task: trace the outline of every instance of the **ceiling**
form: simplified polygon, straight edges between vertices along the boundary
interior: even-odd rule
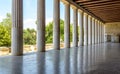
[[[75,2],[83,8],[91,13],[92,13],[101,19],[105,22],[107,23],[110,22],[120,22],[120,0],[72,0]]]

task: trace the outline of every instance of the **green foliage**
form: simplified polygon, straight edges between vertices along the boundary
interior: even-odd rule
[[[72,38],[73,32],[72,34],[73,27],[72,29],[72,24],[70,24],[70,42],[72,42]]]
[[[11,44],[11,28],[12,22],[11,15],[8,13],[7,12],[6,18],[1,21],[3,22],[0,22],[0,46],[10,46]]]
[[[64,21],[62,20],[60,20],[60,41],[63,42],[64,40]]]
[[[9,32],[5,26],[0,24],[0,46],[10,46],[11,44],[11,40]]]
[[[52,43],[53,39],[53,22],[50,22],[46,27],[46,33],[45,37],[46,39],[46,43]]]
[[[46,27],[46,37],[45,35],[46,39],[46,43],[52,43],[53,41],[53,22],[50,22]],[[62,20],[60,20],[60,41],[63,42],[64,40],[64,21]],[[72,41],[72,25],[70,25],[70,41]]]
[[[1,25],[4,25],[8,31],[8,32],[11,36],[11,31],[12,21],[12,17],[10,13],[7,13],[6,16],[7,17],[3,19],[1,23]]]
[[[0,22],[0,46],[10,46],[11,44],[11,31],[12,21],[11,14],[7,13],[6,18],[1,21],[3,22]],[[31,45],[36,44],[36,31],[33,29],[28,29],[30,28],[26,29],[23,31],[24,44],[30,45],[29,44]],[[51,22],[47,25],[46,26],[46,33],[45,37],[46,39],[46,43],[52,43],[53,41],[53,22]],[[60,20],[60,41],[63,42],[64,40],[64,21],[62,20]],[[72,25],[70,25],[70,41],[72,41]],[[35,23],[37,24],[37,20]]]
[[[28,28],[22,32],[25,32],[23,34],[24,44],[30,45],[29,44],[31,45],[36,44],[36,31],[34,29],[30,29]]]

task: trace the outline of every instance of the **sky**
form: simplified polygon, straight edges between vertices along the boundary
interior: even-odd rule
[[[24,24],[24,29],[28,28],[32,28],[36,29],[36,25],[35,22],[37,18],[37,0],[23,0],[23,20],[24,18],[23,22],[24,20],[23,24],[24,22],[23,26]],[[6,13],[11,13],[12,9],[11,11],[12,7],[12,0],[0,0],[0,21],[1,23],[2,19],[6,17]],[[46,24],[47,24],[53,20],[53,0],[46,0]],[[61,1],[60,4],[60,18],[64,20],[64,5]],[[71,18],[72,16],[72,9],[71,11]]]

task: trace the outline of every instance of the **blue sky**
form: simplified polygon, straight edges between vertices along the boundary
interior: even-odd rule
[[[24,11],[23,9],[24,19],[24,29],[29,28],[35,28],[36,30],[36,24],[35,23],[37,16],[37,0],[23,0],[23,5],[24,9],[23,7]],[[4,17],[5,19],[6,13],[11,13],[12,4],[12,0],[0,0],[0,20],[1,22]],[[53,0],[46,0],[46,23],[47,23],[53,20]],[[63,19],[64,19],[64,5],[61,1],[60,3],[60,18]],[[72,14],[71,15],[72,17]]]

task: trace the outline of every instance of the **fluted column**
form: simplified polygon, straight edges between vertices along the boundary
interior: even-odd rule
[[[102,22],[102,26],[103,32],[102,30],[103,34],[103,42],[105,42],[105,39],[104,35],[105,31],[104,24]]]
[[[84,36],[83,32],[84,34],[83,27],[83,14],[84,16],[83,11],[79,10],[79,21],[80,19],[79,23],[80,31],[79,42],[80,42],[79,45],[82,46],[84,45],[84,37],[83,34]]]
[[[12,0],[12,43],[11,47],[12,49],[12,55],[18,56],[23,54],[23,0]]]
[[[98,29],[97,25],[98,27],[97,22],[97,20],[95,18],[95,42],[97,45],[98,39],[97,37],[99,36],[97,36],[98,34],[97,35]]]
[[[84,45],[88,45],[88,16],[85,12],[84,15]]]
[[[100,39],[99,43],[101,43],[101,22],[99,22],[100,32]]]
[[[98,26],[99,28],[98,24],[98,20],[96,20],[97,32],[96,34],[97,38],[97,43],[96,41],[97,45],[99,41],[99,35],[98,37],[99,33],[99,29]]]
[[[70,48],[70,4],[68,3],[64,3],[65,5],[65,19],[64,32],[65,36],[64,34],[64,39],[65,43],[64,44],[65,48]]]
[[[92,42],[92,17],[90,15],[88,18],[88,44],[90,44],[91,46]]]
[[[45,51],[45,0],[37,0],[37,22],[38,20],[37,29],[37,50],[38,52],[42,52]]]
[[[104,40],[103,37],[104,39],[103,34],[103,23],[102,25],[102,42],[104,42]]]
[[[53,46],[55,50],[59,50],[60,48],[60,0],[53,0],[53,8],[54,6],[53,13],[53,22],[54,20],[53,25]]]
[[[74,17],[73,22],[73,47],[77,47],[78,45],[78,15],[77,8],[75,7],[73,7],[73,19]]]
[[[99,20],[97,20],[98,30],[98,36],[97,34],[98,38],[98,45],[100,42],[100,27]]]
[[[99,37],[100,35],[99,39],[99,43],[101,43],[101,22],[99,20]]]
[[[103,42],[103,24],[101,22],[102,34],[102,44]]]
[[[102,43],[102,23],[100,21],[100,29],[101,37],[100,35],[101,39],[100,37],[100,43]]]
[[[92,18],[92,44],[95,44],[95,20],[96,19]]]

